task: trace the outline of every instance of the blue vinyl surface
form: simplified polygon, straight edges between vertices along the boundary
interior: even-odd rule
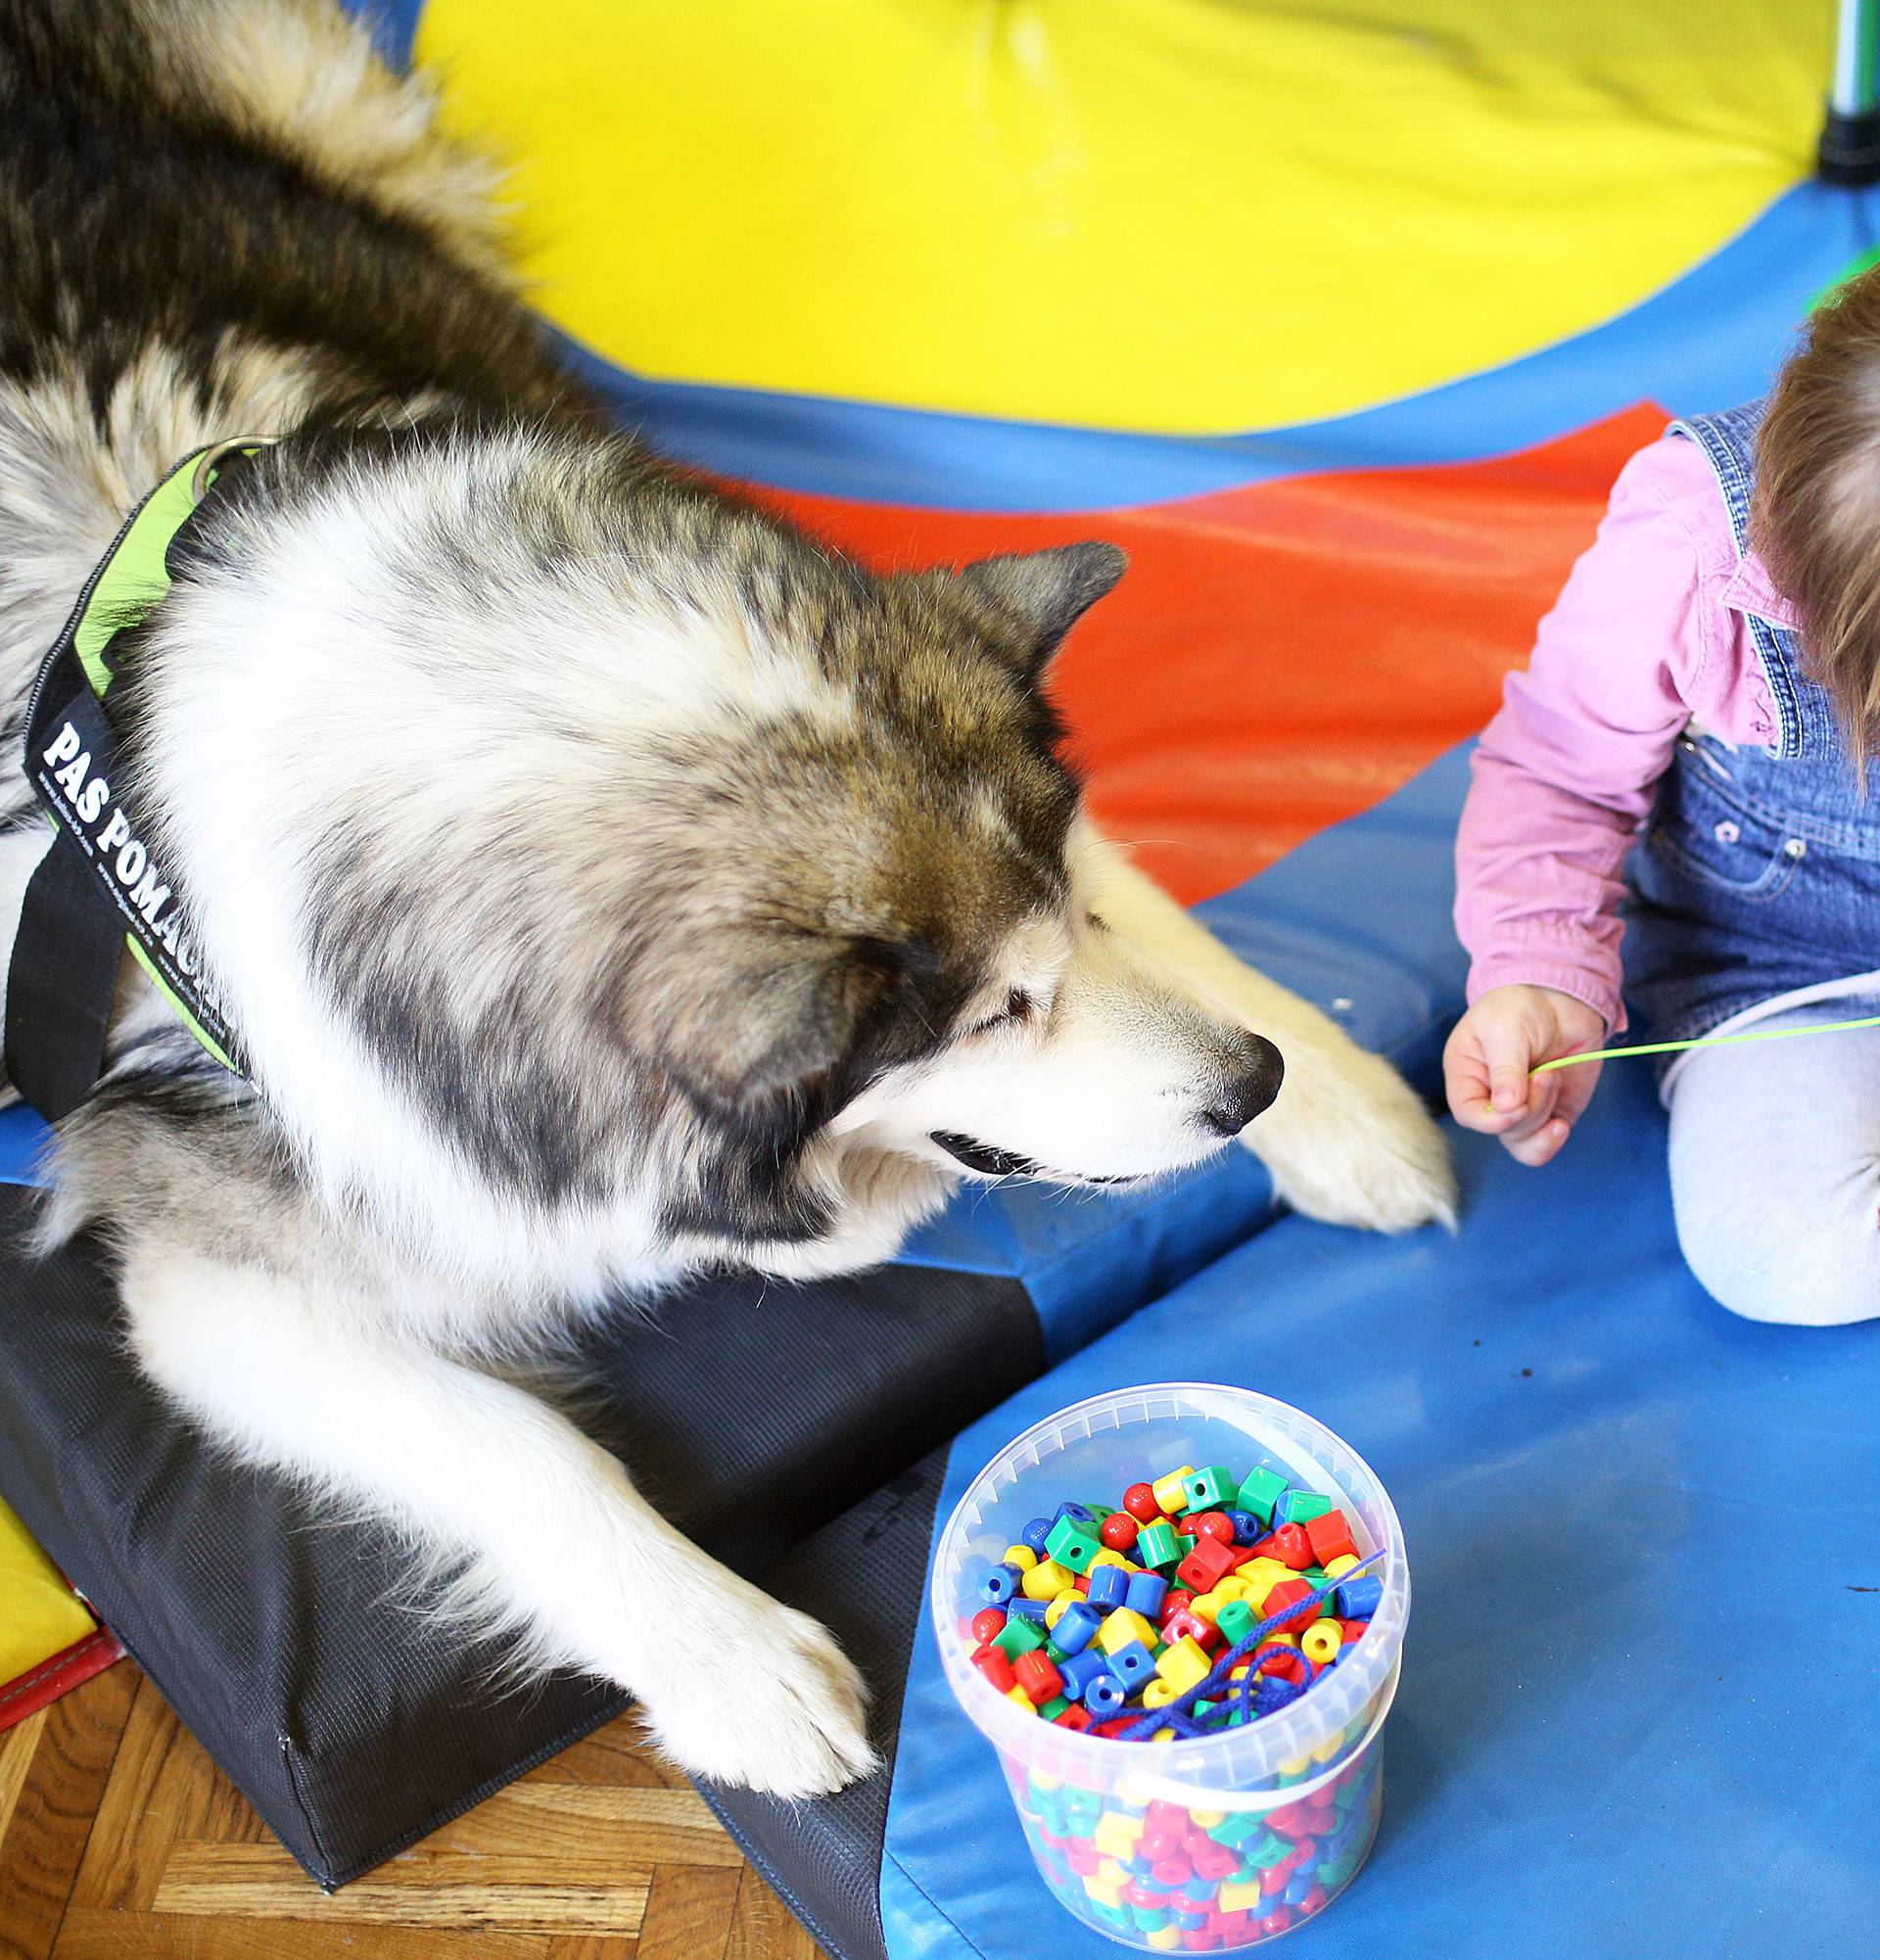
[[[1288,1960],[1426,1953],[1455,1960],[1653,1955],[1655,1960],[1773,1960],[1808,1949],[1849,1959],[1880,1949],[1880,1734],[1871,1717],[1880,1661],[1880,1329],[1780,1330],[1737,1321],[1708,1300],[1680,1263],[1669,1217],[1662,1116],[1647,1068],[1613,1066],[1570,1149],[1544,1174],[1523,1170],[1482,1139],[1463,1138],[1464,1228],[1387,1241],[1287,1217],[964,1432],[955,1444],[935,1530],[984,1461],[1032,1423],[1084,1395],[1149,1379],[1216,1378],[1279,1395],[1328,1423],[1365,1455],[1389,1487],[1408,1533],[1415,1600],[1399,1697],[1386,1732],[1384,1823],[1376,1852],[1348,1893],[1286,1942]],[[916,1641],[889,1810],[880,1896],[893,1960],[1104,1960],[1122,1950],[1068,1919],[1035,1876],[991,1751],[951,1702],[929,1629]]]

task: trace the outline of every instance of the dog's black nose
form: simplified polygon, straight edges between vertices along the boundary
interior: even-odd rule
[[[1230,1065],[1233,1072],[1200,1116],[1203,1124],[1227,1138],[1235,1137],[1274,1101],[1284,1076],[1284,1062],[1279,1050],[1261,1036],[1246,1034]]]

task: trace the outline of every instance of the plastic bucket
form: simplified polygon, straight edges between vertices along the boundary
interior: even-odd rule
[[[1065,1909],[1092,1928],[1143,1951],[1237,1950],[1261,1943],[1313,1917],[1347,1886],[1372,1846],[1382,1800],[1380,1735],[1395,1690],[1411,1591],[1401,1527],[1386,1490],[1362,1458],[1326,1426],[1281,1401],[1232,1387],[1172,1383],[1127,1389],[1082,1401],[1036,1424],[985,1466],[962,1499],[941,1534],[930,1587],[934,1626],[947,1677],[963,1710],[996,1750],[1039,1872]],[[1258,1466],[1331,1497],[1348,1515],[1361,1556],[1382,1550],[1383,1596],[1367,1631],[1289,1707],[1221,1733],[1158,1743],[1085,1736],[1016,1707],[973,1667],[969,1617],[983,1605],[976,1586],[1027,1522],[1068,1499],[1117,1504],[1126,1486],[1185,1466],[1221,1463],[1242,1477]]]

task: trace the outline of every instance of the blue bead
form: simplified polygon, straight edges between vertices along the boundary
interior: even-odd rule
[[[1377,1576],[1366,1574],[1349,1578],[1339,1585],[1336,1597],[1339,1617],[1345,1619],[1368,1619],[1374,1616],[1382,1602],[1383,1580]]]
[[[1152,1861],[1139,1854],[1129,1860],[1121,1861],[1123,1869],[1136,1878],[1147,1878],[1152,1875]]]
[[[1207,1923],[1207,1916],[1203,1914],[1195,1914],[1176,1909],[1172,1915],[1174,1924],[1185,1930],[1195,1931],[1204,1929]]]
[[[1019,1542],[1025,1544],[1042,1558],[1045,1551],[1045,1544],[1054,1520],[1049,1518],[1035,1517],[1026,1523],[1019,1535]]]
[[[1234,1528],[1235,1540],[1238,1545],[1251,1545],[1266,1534],[1266,1528],[1251,1512],[1235,1508],[1226,1514]]]
[[[1003,1563],[991,1568],[981,1582],[978,1595],[987,1603],[994,1606],[1004,1606],[1012,1600],[1018,1589],[1020,1576],[1016,1568]]]
[[[1151,1571],[1128,1575],[1125,1602],[1129,1610],[1139,1612],[1152,1623],[1157,1621],[1169,1588],[1168,1580]]]
[[[1078,1522],[1086,1523],[1095,1522],[1095,1514],[1087,1507],[1078,1503],[1067,1501],[1059,1505],[1052,1522],[1068,1517]]]
[[[1058,1617],[1053,1636],[1058,1648],[1067,1655],[1075,1655],[1086,1649],[1095,1638],[1102,1623],[1103,1613],[1083,1601],[1071,1606]]]
[[[1042,1625],[1046,1617],[1049,1602],[1033,1600],[1020,1595],[1014,1597],[1008,1606],[1009,1618],[1020,1618],[1036,1622]]]
[[[1121,1607],[1125,1604],[1130,1576],[1120,1565],[1105,1564],[1095,1568],[1089,1573],[1088,1603],[1103,1612]]]
[[[1107,1657],[1098,1651],[1087,1648],[1069,1657],[1058,1667],[1064,1683],[1063,1693],[1072,1701],[1082,1701],[1091,1682],[1101,1675],[1110,1674]]]
[[[1129,1641],[1107,1657],[1108,1670],[1124,1689],[1132,1692],[1155,1674],[1155,1662],[1148,1648],[1139,1641]]]
[[[1084,1688],[1083,1703],[1093,1715],[1101,1719],[1108,1718],[1120,1712],[1126,1702],[1125,1690],[1112,1672],[1104,1671],[1095,1676]]]
[[[1294,1872],[1289,1881],[1282,1894],[1283,1901],[1290,1906],[1298,1906],[1317,1884],[1315,1859],[1314,1863]]]

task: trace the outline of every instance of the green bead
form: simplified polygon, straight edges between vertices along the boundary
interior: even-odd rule
[[[1243,1864],[1256,1871],[1268,1869],[1291,1854],[1292,1845],[1265,1827],[1260,1826],[1260,1835],[1253,1843],[1241,1844]]]
[[[1223,1637],[1230,1646],[1237,1645],[1247,1637],[1259,1622],[1258,1616],[1244,1600],[1232,1600],[1221,1608],[1217,1615],[1217,1624]]]
[[[1040,1705],[1039,1712],[1045,1720],[1053,1720],[1067,1709],[1070,1704],[1067,1699],[1060,1695]]]
[[[1196,1470],[1183,1480],[1187,1510],[1193,1512],[1216,1509],[1232,1503],[1237,1488],[1232,1473],[1225,1466],[1215,1465]]]
[[[1251,1470],[1239,1487],[1235,1507],[1249,1512],[1264,1523],[1271,1524],[1276,1506],[1289,1487],[1287,1479],[1270,1470],[1263,1468]]]
[[[1207,1834],[1214,1841],[1232,1848],[1237,1848],[1245,1844],[1248,1839],[1257,1836],[1264,1828],[1257,1813],[1246,1811],[1229,1812],[1220,1824],[1212,1828]]]
[[[1280,1500],[1277,1511],[1280,1521],[1302,1523],[1326,1515],[1335,1508],[1332,1498],[1306,1490],[1294,1488],[1288,1490]]]
[[[1010,1617],[992,1643],[1004,1652],[1010,1659],[1016,1659],[1026,1653],[1035,1651],[1047,1644],[1047,1636],[1038,1622],[1022,1617]]]
[[[1049,1557],[1067,1569],[1077,1573],[1087,1572],[1092,1561],[1103,1548],[1101,1540],[1076,1519],[1067,1517],[1058,1519],[1047,1537],[1047,1550]]]
[[[1159,1930],[1170,1923],[1170,1914],[1166,1909],[1138,1907],[1133,1909],[1131,1916],[1136,1929],[1145,1932],[1152,1932]]]
[[[1158,1520],[1141,1530],[1135,1547],[1137,1563],[1148,1568],[1157,1568],[1178,1563],[1185,1554],[1180,1548],[1180,1542],[1173,1526],[1165,1520]]]

